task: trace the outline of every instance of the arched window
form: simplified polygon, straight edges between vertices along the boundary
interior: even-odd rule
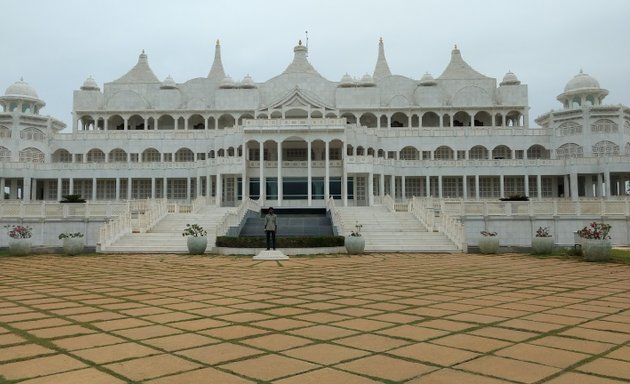
[[[112,115],[107,119],[108,130],[123,130],[124,128],[124,122],[123,118],[119,115]]]
[[[162,115],[157,119],[158,130],[174,130],[175,126],[175,121],[173,117],[169,115]]]
[[[38,129],[37,128],[29,127],[30,128],[23,129],[20,133],[20,138],[24,140],[43,141],[44,141],[46,137],[45,133]]]
[[[364,113],[360,118],[360,125],[363,126],[370,128],[376,128],[377,126],[377,119],[375,115],[371,113]]]
[[[0,162],[9,162],[11,159],[11,152],[8,148],[1,146],[0,147]]]
[[[469,152],[469,159],[474,160],[487,160],[489,157],[489,153],[488,149],[483,146],[479,145],[472,147]]]
[[[625,153],[626,155],[630,155],[630,142],[628,142],[627,144],[626,142],[625,149]]]
[[[447,146],[440,146],[435,150],[434,157],[437,160],[450,160],[454,159],[454,150]]]
[[[549,159],[550,155],[549,150],[547,150],[541,145],[536,144],[528,148],[527,153],[527,158],[530,159]]]
[[[583,157],[583,148],[577,144],[573,143],[566,143],[559,147],[556,151],[556,157],[561,159],[568,158],[579,158]]]
[[[523,122],[523,116],[520,112],[516,111],[510,111],[506,116],[506,125],[509,127],[519,127],[524,125]]]
[[[474,115],[474,126],[492,126],[492,118],[490,114],[485,111],[481,111]]]
[[[4,126],[0,126],[0,138],[10,138],[11,136],[11,132],[9,128]]]
[[[415,147],[411,146],[408,146],[403,148],[400,152],[400,159],[403,160],[418,160],[419,158],[419,152]]]
[[[511,149],[508,147],[504,145],[500,145],[496,147],[495,147],[492,152],[492,158],[495,159],[511,159],[512,157]]]
[[[204,130],[205,128],[205,118],[198,114],[193,114],[188,120],[188,129],[200,130]]]
[[[160,162],[161,160],[160,152],[156,149],[152,148],[147,148],[149,149],[144,150],[142,154],[142,162]]]
[[[105,155],[103,151],[99,149],[91,149],[87,154],[86,159],[88,163],[100,163],[105,162]]]
[[[178,162],[189,162],[194,161],[194,154],[190,149],[186,148],[180,148],[175,154],[175,161]]]
[[[422,122],[421,126],[424,127],[439,127],[440,123],[440,119],[438,115],[434,112],[427,112],[422,115]]]
[[[619,145],[609,141],[601,141],[592,146],[592,151],[594,156],[598,157],[615,155],[619,155]]]
[[[341,118],[345,118],[348,125],[355,125],[357,121],[357,120],[355,115],[351,113],[344,113],[339,117]]]
[[[471,126],[470,115],[467,113],[463,111],[458,111],[453,117],[453,125],[454,127],[459,126]]]
[[[52,162],[57,163],[71,163],[72,161],[72,154],[68,151],[65,149],[57,149],[52,155]]]
[[[593,123],[591,127],[591,131],[594,133],[614,133],[618,132],[619,129],[618,124],[611,120],[607,119],[600,119]]]
[[[108,161],[111,162],[127,162],[127,153],[123,149],[117,148],[110,151]]]
[[[222,114],[218,120],[218,128],[221,129],[230,128],[234,127],[235,123],[235,121],[234,117],[228,114],[224,114],[223,116]]]
[[[29,147],[19,152],[19,161],[23,162],[44,163],[44,153],[37,148]]]
[[[365,155],[365,151],[363,147],[362,146],[358,146],[356,149],[356,154],[357,156],[361,156]]]
[[[576,122],[572,121],[568,121],[563,123],[557,128],[558,136],[564,136],[580,134],[582,133],[582,125],[581,125]]]
[[[401,112],[396,112],[391,116],[390,123],[390,127],[408,127],[409,125],[409,119],[407,115]]]
[[[385,151],[383,149],[379,149],[377,153],[378,156],[376,157],[383,158],[385,157]],[[630,144],[629,145],[630,147]]]

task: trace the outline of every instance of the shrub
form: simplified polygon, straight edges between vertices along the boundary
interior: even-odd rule
[[[8,236],[11,238],[16,239],[20,239],[31,238],[32,236],[32,228],[28,226],[16,225],[4,225],[6,226],[4,227],[8,229]]]
[[[497,236],[497,232],[481,231],[480,234],[484,237],[493,237]]]
[[[61,197],[63,197],[62,203],[84,203],[87,201],[86,200],[82,198],[80,194],[73,194],[69,195],[65,195]]]
[[[355,237],[361,237],[360,230],[362,229],[362,225],[357,222],[356,222],[355,226],[355,230],[351,231],[351,232],[350,236]]]
[[[184,230],[182,234],[183,237],[189,236],[196,237],[202,237],[207,235],[207,231],[201,226],[197,224],[186,224],[186,228]]]
[[[61,233],[58,237],[59,239],[74,238],[83,238],[84,236],[84,234],[80,232],[73,233],[65,232],[63,233]]]
[[[598,239],[603,240],[610,239],[609,233],[611,229],[611,225],[599,222],[592,222],[591,224],[578,231],[578,235],[582,238],[587,239]]]
[[[502,198],[500,198],[500,201],[529,201],[529,200],[528,196],[520,195],[510,195],[510,196]]]
[[[536,237],[552,237],[550,233],[549,232],[549,228],[547,227],[539,227],[536,232],[535,238]]]

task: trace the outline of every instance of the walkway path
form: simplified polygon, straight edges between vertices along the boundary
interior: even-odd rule
[[[614,264],[596,264],[560,259],[540,259],[523,255],[401,254],[372,254],[364,256],[295,257],[286,262],[256,262],[249,258],[167,255],[117,255],[65,257],[50,255],[16,258],[0,257],[0,382],[41,383],[276,383],[488,383],[621,383],[630,381],[630,266]]]

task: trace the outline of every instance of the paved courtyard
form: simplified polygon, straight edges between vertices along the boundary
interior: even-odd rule
[[[490,383],[620,383],[630,381],[630,265],[595,264],[555,258],[544,259],[512,254],[493,256],[454,254],[372,254],[364,256],[328,256],[292,259],[286,262],[255,262],[249,258],[166,255],[109,255],[66,257],[49,255],[20,258],[0,257],[0,382],[84,384],[119,383],[183,384],[222,383],[344,383]]]

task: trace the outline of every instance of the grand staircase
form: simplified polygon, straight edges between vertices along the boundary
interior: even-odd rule
[[[370,207],[341,207],[337,208],[343,223],[343,228],[339,228],[340,235],[348,236],[358,222],[362,227],[360,231],[366,242],[365,250],[375,252],[383,251],[392,252],[457,252],[458,250],[454,243],[444,234],[436,232],[429,232],[425,226],[410,212],[391,212],[384,206],[374,206]]]
[[[180,213],[168,214],[153,227],[149,232],[143,233],[133,233],[125,235],[109,246],[100,248],[104,252],[145,253],[180,253],[187,252],[187,238],[181,236],[181,234],[187,224],[198,224],[208,231],[208,250],[212,249],[215,245],[216,239],[216,227],[227,213],[235,210],[235,208],[230,208],[211,206],[206,206],[196,213]]]

